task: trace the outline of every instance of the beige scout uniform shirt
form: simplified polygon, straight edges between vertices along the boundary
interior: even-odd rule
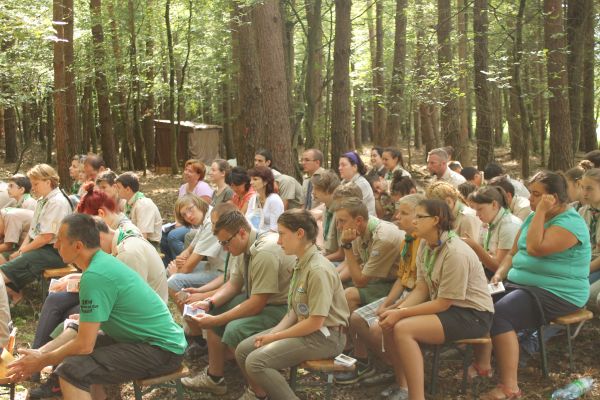
[[[462,202],[456,201],[453,212],[455,217],[454,230],[461,237],[467,237],[479,242],[482,221],[477,216],[475,210],[465,205]]]
[[[56,242],[56,236],[59,230],[62,219],[73,212],[72,211],[70,203],[67,199],[61,192],[59,188],[55,188],[46,196],[38,200],[37,206],[33,216],[28,235],[32,240],[40,234],[45,234],[50,233],[54,235],[53,239],[50,241],[50,245]]]
[[[500,209],[493,221],[489,224],[488,231],[483,243],[484,249],[490,254],[495,255],[496,250],[508,250],[512,248],[516,236],[522,223],[520,219],[512,214],[506,209]]]
[[[25,238],[30,228],[30,225],[34,214],[34,210],[8,207],[0,210],[0,215],[4,224],[4,242],[9,243],[20,244]]]
[[[318,176],[326,172],[325,168],[320,167],[312,174],[314,175],[308,176],[308,175],[303,179],[302,188],[302,204],[307,204],[306,199],[308,187],[308,185],[310,181],[313,176]],[[313,195],[312,201],[312,205],[311,209],[315,208],[322,204],[322,203],[316,200]],[[314,189],[313,187],[313,191],[314,193]]]
[[[422,239],[417,256],[417,282],[425,282],[429,289],[431,300],[442,298],[451,300],[454,306],[490,312],[494,311],[492,299],[489,293],[485,273],[478,256],[469,246],[458,237],[448,238],[448,232],[444,232],[440,238],[442,244],[432,250],[428,250],[427,242]],[[427,271],[427,264],[432,267],[430,275]]]
[[[282,249],[277,243],[278,235],[273,232],[267,232],[259,235],[253,229],[249,234],[248,247],[244,253],[235,257],[235,267],[231,269],[230,281],[246,288],[248,296],[255,294],[271,294],[266,304],[277,305],[287,304],[287,297],[292,271],[295,264],[295,257],[285,255]],[[229,263],[234,262],[233,257]]]
[[[517,195],[515,195],[512,200],[510,206],[512,213],[523,221],[533,212],[530,207],[530,203],[528,199]]]
[[[591,243],[592,253],[592,260],[596,258],[600,255],[600,220],[596,225],[596,231],[595,233],[596,243]],[[585,205],[579,209],[579,213],[585,221],[589,231],[593,218],[593,214],[591,210],[591,206]],[[600,219],[600,215],[598,218]]]
[[[33,211],[35,211],[35,209],[37,205],[37,200],[33,198],[30,194],[26,194],[16,203],[15,207],[18,208],[27,209]]]
[[[365,233],[357,238],[352,242],[354,254],[361,260],[363,275],[373,278],[392,281],[396,278],[401,249],[400,245],[405,236],[404,231],[399,230],[394,224],[379,219],[375,217],[370,217],[368,223]]]
[[[369,216],[376,216],[375,199],[373,191],[371,186],[364,176],[358,174],[358,173],[354,175],[350,181],[343,180],[341,184],[352,183],[357,185],[360,189],[362,194],[362,198],[367,208]]]
[[[466,182],[466,180],[461,174],[457,173],[449,168],[447,167],[445,172],[442,177],[438,178],[437,176],[434,176],[434,182],[438,181],[442,181],[447,182],[456,188],[461,184],[465,182]]]
[[[148,284],[161,298],[166,303],[168,300],[168,290],[166,270],[160,256],[153,245],[140,236],[130,236],[123,239],[120,243],[118,242],[120,230],[117,230],[113,238],[112,245],[112,254],[117,258],[139,274]]]
[[[0,210],[1,208],[10,207],[14,207],[16,203],[15,199],[11,198],[8,193],[8,185],[5,181],[0,181]]]
[[[332,263],[319,253],[318,248],[313,244],[297,262],[294,268],[294,274],[290,288],[291,307],[300,321],[312,316],[321,316],[326,318],[322,326],[331,327],[342,326],[347,327],[350,313],[341,281]]]
[[[335,213],[332,213],[331,221],[323,245],[325,252],[325,256],[336,252],[339,248],[341,244],[340,236],[341,236],[336,226],[336,222]],[[325,229],[325,221],[327,210],[326,210],[323,216],[323,229]]]
[[[151,199],[147,197],[143,197],[132,203],[131,201],[135,199],[134,195],[128,202],[132,207],[130,216],[132,221],[139,229],[144,234],[146,234],[148,240],[154,242],[160,242],[161,238],[162,220],[159,209]]]
[[[206,267],[206,271],[224,271],[225,259],[227,254],[219,243],[212,231],[212,223],[210,217],[212,207],[209,208],[201,225],[197,229],[196,235],[189,246],[193,246],[193,253],[204,256],[207,262]]]
[[[272,169],[273,174],[278,186],[278,194],[282,200],[287,200],[288,204],[287,209],[298,208],[302,208],[303,204],[303,196],[302,185],[294,178],[290,176],[282,174],[276,170]]]

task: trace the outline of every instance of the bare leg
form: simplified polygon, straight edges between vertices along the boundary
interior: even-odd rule
[[[519,357],[519,348],[518,339],[514,330],[497,335],[492,339],[498,366],[500,382],[506,390],[513,392],[519,391],[517,374]]]
[[[436,315],[421,315],[404,319],[398,322],[394,327],[394,340],[396,347],[396,357],[400,358],[401,364],[407,379],[410,400],[424,400],[424,364],[419,342],[430,344],[442,344],[444,341],[444,335],[443,328],[439,319]]]
[[[361,302],[359,293],[357,288],[353,287],[350,287],[345,289],[345,296],[351,313],[361,306]]]
[[[59,380],[63,398],[65,400],[92,400],[92,395],[89,393],[76,387],[65,380],[61,377],[59,377]]]
[[[6,290],[9,297],[12,302],[15,303],[19,302],[22,298],[23,296],[21,292],[17,292],[11,289],[10,287],[6,286]],[[2,272],[0,272],[5,283],[9,283],[12,281]],[[1,265],[7,262],[4,258],[4,257],[0,255],[0,265]]]
[[[107,395],[103,385],[97,384],[92,384],[90,388],[90,392],[92,399],[97,400],[106,400],[108,396]]]
[[[407,388],[407,382],[402,365],[400,358],[396,355],[398,355],[398,351],[393,339],[393,329],[388,330],[380,330],[383,336],[385,351],[386,357],[385,355],[386,360],[389,360],[394,370],[394,373],[396,378],[396,382],[400,388]]]
[[[346,264],[343,262],[336,267],[336,271],[339,275],[342,282],[350,281],[351,277],[351,276]]]
[[[207,330],[207,343],[209,360],[209,364],[208,371],[211,375],[216,376],[223,376],[224,374],[225,353],[227,346],[221,342],[221,338],[212,330]]]
[[[350,320],[350,328],[347,336],[351,339],[354,347],[353,355],[360,359],[364,359],[368,357],[367,349],[364,343],[364,341],[369,332],[369,328],[367,322],[361,317],[357,313],[352,313]]]

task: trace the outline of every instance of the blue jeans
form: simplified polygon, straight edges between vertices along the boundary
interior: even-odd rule
[[[178,273],[169,277],[168,284],[169,289],[173,291],[178,292],[184,288],[193,287],[200,287],[208,283],[218,276],[223,274],[219,271],[206,270],[207,261],[200,261],[194,270],[188,273]]]
[[[40,314],[40,318],[38,323],[32,348],[37,349],[41,347],[52,340],[51,335],[55,328],[71,315],[79,313],[79,294],[67,292],[50,292],[45,300]]]
[[[165,256],[163,260],[165,266],[168,266],[169,263],[184,250],[185,235],[190,231],[190,228],[185,226],[181,226],[170,230],[166,235],[165,232],[172,224],[163,225],[163,232],[160,245],[161,250]]]
[[[600,280],[600,270],[597,270],[589,274],[589,280],[590,284],[592,284]]]

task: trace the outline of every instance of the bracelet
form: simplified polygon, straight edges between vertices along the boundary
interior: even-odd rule
[[[342,243],[341,246],[343,249],[349,250],[352,249],[352,242],[349,243]]]
[[[204,300],[209,304],[209,311],[212,311],[215,307],[215,305],[212,299],[211,298],[208,298]]]

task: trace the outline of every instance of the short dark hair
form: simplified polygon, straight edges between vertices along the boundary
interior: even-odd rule
[[[317,189],[326,193],[332,194],[336,188],[340,185],[340,180],[338,176],[333,170],[328,170],[323,173],[317,175],[313,175],[311,179],[312,184],[314,189]]]
[[[490,185],[479,189],[473,193],[469,196],[469,200],[475,203],[480,204],[492,204],[495,200],[501,208],[508,208],[509,206],[507,198],[506,193],[502,187],[494,185]]]
[[[477,190],[477,186],[471,182],[467,181],[462,183],[457,187],[458,190],[465,199],[468,199],[471,194]]]
[[[221,230],[225,230],[231,234],[233,234],[239,231],[239,229],[243,229],[248,232],[250,232],[251,228],[247,220],[243,214],[238,210],[233,210],[235,211],[226,212],[220,215],[217,221],[214,226],[213,232],[216,236]]]
[[[31,188],[31,184],[30,180],[26,175],[20,174],[16,174],[9,178],[9,181],[11,181],[15,183],[19,187],[24,189],[24,193],[30,193]]]
[[[501,165],[497,163],[493,162],[487,164],[484,170],[484,174],[485,178],[489,180],[501,175],[504,175],[504,171]]]
[[[99,230],[93,217],[87,214],[78,213],[74,213],[63,218],[62,224],[67,226],[67,237],[71,240],[81,241],[86,248],[91,249],[100,247]]]
[[[350,152],[345,153],[340,156],[340,158],[346,158],[349,162],[351,165],[355,165],[357,166],[357,170],[360,175],[365,175],[366,171],[367,173],[366,167],[360,157],[360,156],[357,152],[353,151],[348,151]]]
[[[105,221],[101,218],[97,216],[93,217],[94,220],[97,228],[100,233],[109,233],[109,228]]]
[[[251,177],[257,177],[261,179],[265,182],[265,192],[267,196],[275,192],[275,183],[274,176],[272,170],[268,167],[261,166],[250,169],[247,174]]]
[[[416,185],[415,181],[411,178],[407,176],[403,176],[401,171],[394,172],[392,181],[390,186],[390,190],[391,194],[404,196],[410,194],[412,190],[416,190]]]
[[[380,158],[383,154],[383,148],[380,146],[373,146],[371,149],[371,151],[376,151],[378,154]]]
[[[594,150],[589,152],[584,155],[584,159],[587,160],[591,161],[594,165],[595,169],[600,167],[600,150]]]
[[[105,182],[112,186],[116,183],[117,176],[114,171],[108,170],[101,173],[97,176],[96,181],[95,183],[98,184],[102,182]]]
[[[229,180],[228,184],[237,186],[243,184],[245,187],[245,191],[248,191],[250,187],[250,178],[245,168],[239,166],[235,166],[231,171],[229,175]]]
[[[548,194],[556,194],[558,200],[562,203],[568,202],[567,181],[563,174],[547,170],[543,170],[538,172],[530,179],[529,184],[538,183],[542,184],[545,188]]]
[[[267,149],[263,148],[261,148],[255,152],[255,155],[260,155],[264,157],[265,159],[265,161],[269,161],[271,163],[267,165],[271,168],[274,168],[273,163],[273,157],[271,151]]]
[[[501,187],[504,191],[514,197],[515,193],[515,189],[514,186],[509,180],[506,176],[502,175],[503,176],[498,176],[488,181],[488,185]]]
[[[121,185],[125,188],[131,188],[131,189],[134,193],[139,191],[139,180],[137,176],[132,172],[125,172],[117,177],[116,182],[117,183],[121,183]]]
[[[397,159],[399,164],[404,168],[404,164],[402,154],[400,150],[396,148],[392,147],[387,147],[383,149],[383,153],[388,152],[393,157],[391,158]]]
[[[90,154],[85,157],[84,165],[90,165],[93,169],[97,171],[99,170],[106,165],[103,159],[100,155],[92,154]]]
[[[454,216],[450,208],[446,202],[442,200],[436,199],[426,199],[419,202],[418,205],[424,208],[428,215],[438,217],[438,226],[441,231],[449,231],[453,229],[454,221]]]
[[[303,209],[290,209],[281,214],[278,219],[277,223],[294,232],[298,231],[299,229],[303,229],[307,240],[313,243],[315,242],[318,234],[318,226],[314,217],[310,211]]]
[[[480,173],[478,169],[474,167],[470,166],[469,166],[462,168],[462,169],[460,173],[467,181],[471,181],[474,180],[475,176]]]
[[[323,166],[324,162],[324,156],[321,150],[314,148],[309,148],[311,149],[307,149],[306,152],[311,152],[312,156],[315,161],[318,161],[320,166]]]

